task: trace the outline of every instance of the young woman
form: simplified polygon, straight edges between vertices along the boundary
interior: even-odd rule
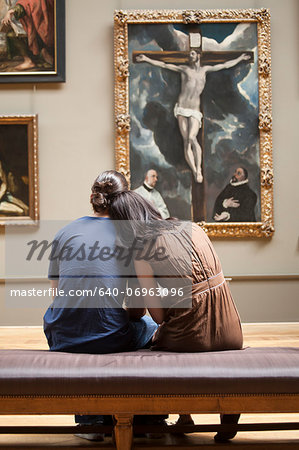
[[[187,352],[214,351],[241,349],[243,344],[243,339],[240,319],[229,288],[224,278],[220,262],[213,246],[207,235],[198,225],[190,223],[182,223],[176,220],[162,221],[159,212],[155,208],[135,192],[126,190],[114,198],[110,206],[110,217],[117,221],[126,220],[132,234],[141,241],[146,237],[144,247],[150,247],[149,253],[146,258],[136,258],[134,262],[137,276],[143,293],[144,302],[153,318],[160,325],[153,338],[153,349],[170,351]],[[233,437],[235,433],[218,433],[214,439],[218,441],[224,441]],[[237,422],[239,415],[223,415],[222,423]],[[164,258],[155,258],[158,249],[164,249]],[[192,420],[189,416],[181,416],[180,423],[187,423]],[[154,236],[154,246],[148,238]],[[159,292],[166,293],[165,297],[159,296]]]
[[[153,348],[161,350],[189,352],[227,350],[238,349],[242,348],[243,340],[240,319],[229,288],[224,278],[220,262],[213,246],[207,235],[198,225],[175,220],[163,221],[157,210],[137,193],[132,191],[125,191],[115,197],[111,203],[109,212],[111,219],[118,221],[127,220],[126,225],[137,240],[141,240],[146,258],[136,258],[134,262],[136,272],[143,294],[145,305],[150,305],[149,310],[154,320],[161,324],[153,339]],[[154,256],[163,249],[163,258]],[[165,298],[161,298],[160,293],[168,293]]]

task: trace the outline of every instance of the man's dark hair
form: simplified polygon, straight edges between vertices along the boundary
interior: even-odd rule
[[[246,168],[242,167],[240,168],[243,170],[245,177],[245,179],[248,179],[248,172]]]

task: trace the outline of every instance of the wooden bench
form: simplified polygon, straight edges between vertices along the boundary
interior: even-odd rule
[[[236,413],[299,413],[299,348],[288,348],[270,347],[268,348],[248,348],[238,351],[198,353],[173,353],[144,351],[102,355],[77,354],[32,350],[0,350],[0,412],[5,415],[56,414],[113,414],[117,422],[114,429],[117,449],[126,450],[132,447],[132,423],[133,415],[141,414]],[[299,429],[299,423],[269,424],[207,425],[176,427],[176,431],[226,431],[236,429],[240,431],[275,429]],[[73,433],[75,427],[26,427],[0,427],[0,433]],[[161,427],[155,427],[154,431],[160,431]]]

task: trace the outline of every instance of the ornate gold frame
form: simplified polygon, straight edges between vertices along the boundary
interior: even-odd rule
[[[115,135],[116,169],[125,175],[129,182],[130,177],[129,146],[130,119],[129,110],[129,91],[128,24],[170,23],[253,22],[257,23],[258,39],[259,95],[260,168],[261,188],[261,222],[210,223],[200,222],[199,225],[212,237],[258,237],[269,238],[274,234],[273,213],[273,179],[272,156],[272,119],[271,96],[271,63],[270,40],[270,14],[268,9],[247,9],[244,10],[119,10],[114,13],[114,44],[115,90]]]
[[[0,125],[8,125],[12,126],[17,125],[26,125],[27,129],[28,167],[29,191],[29,210],[28,215],[21,216],[7,215],[9,216],[0,215],[0,225],[34,225],[38,224],[39,216],[39,197],[38,174],[38,142],[37,119],[37,115],[17,115],[13,116],[7,115],[2,115],[0,118]]]

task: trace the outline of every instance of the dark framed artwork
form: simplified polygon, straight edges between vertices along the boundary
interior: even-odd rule
[[[193,220],[203,227],[211,237],[269,237],[274,233],[273,218],[272,119],[271,96],[270,14],[267,9],[249,10],[164,10],[158,11],[140,10],[116,11],[114,16],[115,74],[116,167],[129,179],[132,190],[143,184],[145,171],[155,169],[159,178],[157,189],[163,197],[171,216],[184,220]]]
[[[18,116],[0,116],[0,225],[21,225],[36,224],[39,218],[39,199],[38,176],[38,148],[37,119],[37,115],[20,115]]]
[[[0,83],[16,83],[65,82],[65,0],[0,0]]]

